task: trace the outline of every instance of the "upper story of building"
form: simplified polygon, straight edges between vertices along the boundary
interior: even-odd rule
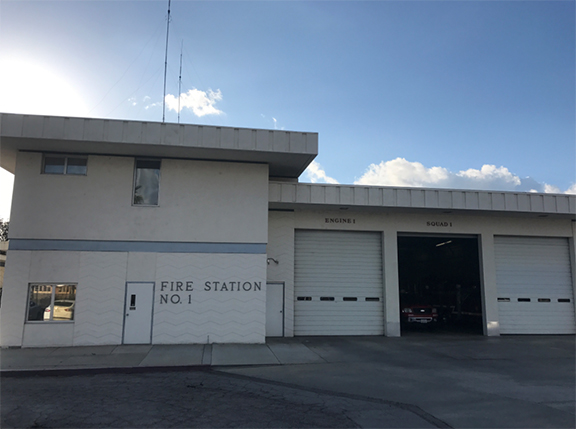
[[[129,156],[157,158],[186,159],[263,164],[268,165],[270,177],[281,179],[297,179],[318,154],[318,133],[196,125],[101,119],[44,116],[0,113],[0,166],[10,172],[15,173],[16,156],[19,151],[27,152]]]
[[[298,183],[298,178],[318,153],[318,137],[316,133],[129,121],[8,114],[0,114],[0,166],[15,174],[10,235],[13,239],[39,240],[102,240],[186,242],[267,243],[268,210],[351,210],[369,212],[448,213],[574,219],[576,215],[576,196],[570,195],[464,190],[310,184]]]
[[[188,242],[267,243],[268,189],[270,179],[295,181],[317,154],[319,136],[314,133],[127,121],[6,114],[0,114],[1,167],[15,174],[11,219],[10,238],[20,240],[91,240]]]

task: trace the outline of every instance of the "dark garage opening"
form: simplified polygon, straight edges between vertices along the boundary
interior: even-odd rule
[[[483,334],[480,270],[478,238],[474,237],[446,236],[398,236],[398,254],[401,326],[403,332],[415,331],[452,332]]]

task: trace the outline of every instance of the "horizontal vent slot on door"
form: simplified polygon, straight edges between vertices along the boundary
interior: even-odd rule
[[[501,302],[510,302],[510,298],[498,298],[498,301]]]
[[[366,296],[365,301],[380,301],[380,298],[378,297],[367,297]]]
[[[384,335],[384,315],[382,302],[365,302],[365,297],[382,297],[383,278],[382,261],[382,232],[319,230],[311,230],[295,229],[294,234],[294,296],[310,296],[314,299],[310,302],[295,301],[295,313],[293,319],[295,336],[310,335]],[[357,298],[354,302],[348,298]]]
[[[356,301],[359,299],[356,297],[343,297],[343,301]]]
[[[574,334],[576,330],[573,281],[571,273],[571,248],[569,240],[565,237],[494,236],[494,245],[497,297],[511,297],[511,302],[498,302],[499,328],[501,334]],[[572,302],[563,304],[558,301],[559,298],[569,298]]]
[[[298,296],[297,299],[299,301],[311,301],[312,299],[311,297],[307,296]]]
[[[566,298],[560,298],[559,297],[558,302],[566,303],[570,303],[571,301],[570,299]]]

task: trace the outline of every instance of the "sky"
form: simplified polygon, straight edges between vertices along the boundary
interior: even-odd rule
[[[319,155],[300,178],[301,182],[564,193],[576,193],[575,96],[575,1],[233,1],[171,1],[166,98],[163,114],[163,89],[168,1],[0,1],[0,112],[155,121],[190,123],[209,125],[319,132]],[[13,176],[0,168],[0,218],[8,219]]]

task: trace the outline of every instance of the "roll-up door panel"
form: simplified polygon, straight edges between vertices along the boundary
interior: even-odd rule
[[[382,260],[381,233],[367,232],[296,230],[295,238],[295,335],[383,335]]]
[[[495,249],[499,315],[500,321],[500,332],[504,334],[571,334],[576,332],[573,295],[568,240],[564,238],[530,237],[503,237],[495,237]]]

